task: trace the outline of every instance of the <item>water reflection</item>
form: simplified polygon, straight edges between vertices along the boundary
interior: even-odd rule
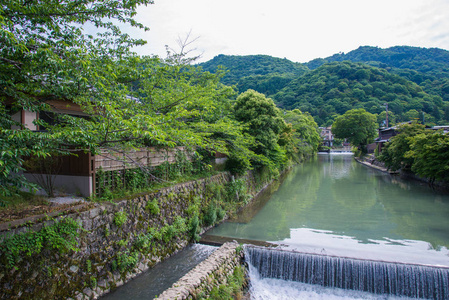
[[[282,243],[290,247],[313,249],[315,251],[340,252],[345,251],[347,256],[363,253],[372,258],[376,256],[381,259],[396,259],[395,252],[408,256],[407,262],[417,261],[449,265],[448,251],[449,241],[449,196],[435,192],[424,185],[404,181],[358,164],[348,155],[320,155],[317,159],[297,167],[290,172],[278,190],[271,195],[271,199],[259,210],[251,212],[252,220],[236,218],[235,223],[225,223],[213,230],[209,234]]]

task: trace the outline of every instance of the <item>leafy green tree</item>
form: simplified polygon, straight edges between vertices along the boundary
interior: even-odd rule
[[[122,33],[114,21],[125,23],[138,28],[148,29],[133,19],[137,6],[151,4],[150,0],[114,1],[56,1],[52,0],[34,1],[18,0],[14,1],[3,1],[0,7],[0,125],[0,192],[6,194],[14,187],[27,182],[19,175],[22,168],[23,157],[30,156],[46,157],[59,153],[64,153],[73,144],[81,145],[88,149],[89,145],[83,138],[86,133],[81,136],[32,132],[11,119],[10,115],[22,109],[34,112],[51,110],[47,100],[57,99],[80,104],[89,102],[111,85],[107,79],[113,62],[127,56],[131,46],[144,44],[142,40],[134,39]],[[83,33],[82,26],[91,24],[100,30],[97,36],[91,36]],[[13,126],[23,129],[21,131],[11,130]]]
[[[412,137],[411,140],[410,150],[405,154],[405,158],[414,160],[411,168],[413,172],[420,176],[428,178],[432,184],[436,180],[441,180],[449,183],[449,136],[447,133],[439,132],[423,132]]]
[[[401,169],[406,170],[410,170],[414,162],[414,158],[410,156],[406,156],[407,152],[411,150],[411,146],[413,142],[413,137],[424,132],[426,126],[416,123],[410,124],[404,124],[398,127],[398,134],[390,139],[390,141],[385,145],[378,159],[384,162],[386,167],[394,171]]]
[[[347,111],[344,115],[337,117],[332,126],[332,132],[336,138],[346,139],[353,145],[358,147],[362,152],[366,152],[366,145],[372,141],[376,135],[377,124],[377,120],[376,116],[372,114],[367,112],[363,109],[352,109],[354,110]]]
[[[189,64],[180,54],[173,54],[165,59],[138,56],[130,51],[130,47],[145,43],[121,33],[116,21],[147,29],[133,19],[138,5],[152,3],[146,0],[124,1],[47,1],[8,1],[0,7],[1,42],[7,47],[0,47],[0,122],[1,126],[0,137],[0,192],[5,193],[25,182],[23,177],[14,175],[21,173],[24,156],[46,157],[70,153],[70,148],[85,149],[94,153],[101,147],[122,155],[127,151],[141,147],[155,145],[170,147],[181,145],[228,153],[230,149],[238,149],[247,156],[255,155],[246,146],[254,140],[243,137],[241,124],[230,118],[231,98],[235,96],[233,89],[220,84],[221,74],[211,74]],[[82,118],[59,114],[56,125],[45,124],[42,120],[36,122],[46,126],[47,132],[34,132],[13,121],[10,114],[21,109],[33,111],[53,111],[48,101],[54,99],[62,100],[78,105],[88,117]],[[100,30],[96,37],[84,34],[81,27],[90,22]],[[14,125],[23,130],[11,130]]]
[[[280,111],[275,105],[272,99],[264,97],[266,96],[253,90],[249,90],[237,97],[234,107],[234,115],[235,119],[244,125],[244,133],[254,137],[256,145],[250,148],[259,155],[258,160],[253,161],[253,165],[268,165],[271,171],[276,173],[288,163],[289,158],[287,152],[289,151],[291,127],[287,125],[283,119]]]
[[[317,152],[321,144],[322,140],[320,135],[318,126],[311,115],[307,113],[302,113],[300,110],[296,109],[292,111],[286,111],[284,114],[284,120],[292,126],[293,130],[293,141],[297,152],[300,157],[309,157],[313,154]]]
[[[285,126],[285,124],[280,111],[275,105],[272,99],[264,97],[266,96],[253,90],[249,90],[237,97],[234,107],[234,115],[237,120],[247,125],[245,132],[255,137],[258,144],[255,149],[255,152],[266,156],[275,149],[279,138],[279,136]]]

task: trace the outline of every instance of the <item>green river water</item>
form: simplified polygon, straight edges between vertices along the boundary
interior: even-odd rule
[[[326,154],[318,155],[317,159],[295,167],[286,176],[282,183],[258,199],[256,203],[245,210],[235,219],[222,224],[207,233],[208,235],[264,241],[280,244],[285,248],[303,252],[419,264],[449,266],[449,195],[432,190],[425,184],[403,180],[359,164],[349,155]]]

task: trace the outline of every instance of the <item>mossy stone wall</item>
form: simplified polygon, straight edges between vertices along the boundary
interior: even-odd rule
[[[92,209],[54,218],[50,220],[33,224],[26,224],[0,232],[0,240],[6,237],[24,232],[40,229],[64,218],[72,218],[81,225],[80,235],[77,239],[78,250],[65,253],[55,250],[44,250],[38,254],[29,256],[24,252],[13,268],[8,267],[5,256],[5,248],[0,248],[0,299],[91,299],[108,292],[175,253],[187,245],[190,238],[187,230],[189,218],[188,209],[194,201],[201,206],[206,205],[211,200],[207,198],[206,187],[209,183],[226,184],[230,179],[229,174],[223,173],[210,178],[181,184],[127,200],[111,203],[96,203]],[[174,222],[180,218],[184,221],[184,227],[175,228]],[[158,210],[153,211],[148,203],[157,204]]]

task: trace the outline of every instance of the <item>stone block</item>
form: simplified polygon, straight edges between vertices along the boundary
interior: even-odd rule
[[[102,209],[100,208],[93,208],[95,209],[91,209],[89,212],[89,217],[92,219],[100,215],[101,212],[102,214]]]

